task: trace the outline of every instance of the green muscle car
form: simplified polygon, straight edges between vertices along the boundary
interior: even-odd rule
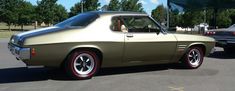
[[[145,13],[131,12],[102,12],[94,11],[92,12],[83,13],[68,19],[51,27],[34,30],[18,34],[12,36],[8,44],[8,48],[17,59],[23,61],[28,66],[35,66],[56,67],[63,67],[70,76],[75,79],[85,79],[90,78],[102,67],[118,67],[127,66],[146,65],[153,64],[176,63],[183,63],[185,67],[192,69],[196,69],[202,64],[204,56],[207,56],[213,49],[216,41],[212,38],[203,36],[180,34],[172,34],[168,33],[153,19]]]

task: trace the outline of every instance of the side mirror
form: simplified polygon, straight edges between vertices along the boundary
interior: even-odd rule
[[[123,25],[121,25],[121,31],[124,32],[128,32],[128,29]]]

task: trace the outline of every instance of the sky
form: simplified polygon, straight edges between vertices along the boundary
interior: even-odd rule
[[[149,14],[151,14],[151,11],[157,7],[157,6],[162,4],[166,6],[167,4],[167,0],[139,0],[142,4],[144,8],[145,11]],[[73,5],[74,6],[75,3],[80,2],[80,0],[58,0],[57,3],[62,5],[68,10],[66,11],[70,11],[70,9]],[[99,0],[99,1],[101,4],[101,6],[108,4],[109,4],[110,0]],[[30,2],[34,5],[37,5],[36,2],[41,0],[25,0]]]

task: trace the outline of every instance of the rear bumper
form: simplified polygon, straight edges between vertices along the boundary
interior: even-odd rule
[[[12,44],[8,43],[8,48],[13,55],[16,56],[17,59],[24,60],[29,60],[30,58],[30,48],[24,48],[16,46]]]

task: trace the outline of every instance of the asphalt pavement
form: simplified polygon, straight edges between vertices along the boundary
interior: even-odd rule
[[[24,63],[15,59],[7,49],[7,43],[9,39],[0,39],[0,91],[234,91],[235,89],[235,65],[235,54],[229,54],[224,53],[222,48],[216,48],[216,52],[208,57],[205,57],[204,62],[200,68],[193,70],[184,69],[180,67],[172,65],[160,65],[142,66],[134,67],[116,68],[102,69],[96,76],[91,79],[87,80],[73,80],[69,79],[64,73],[58,70],[54,70],[42,68],[38,68],[28,69]]]

